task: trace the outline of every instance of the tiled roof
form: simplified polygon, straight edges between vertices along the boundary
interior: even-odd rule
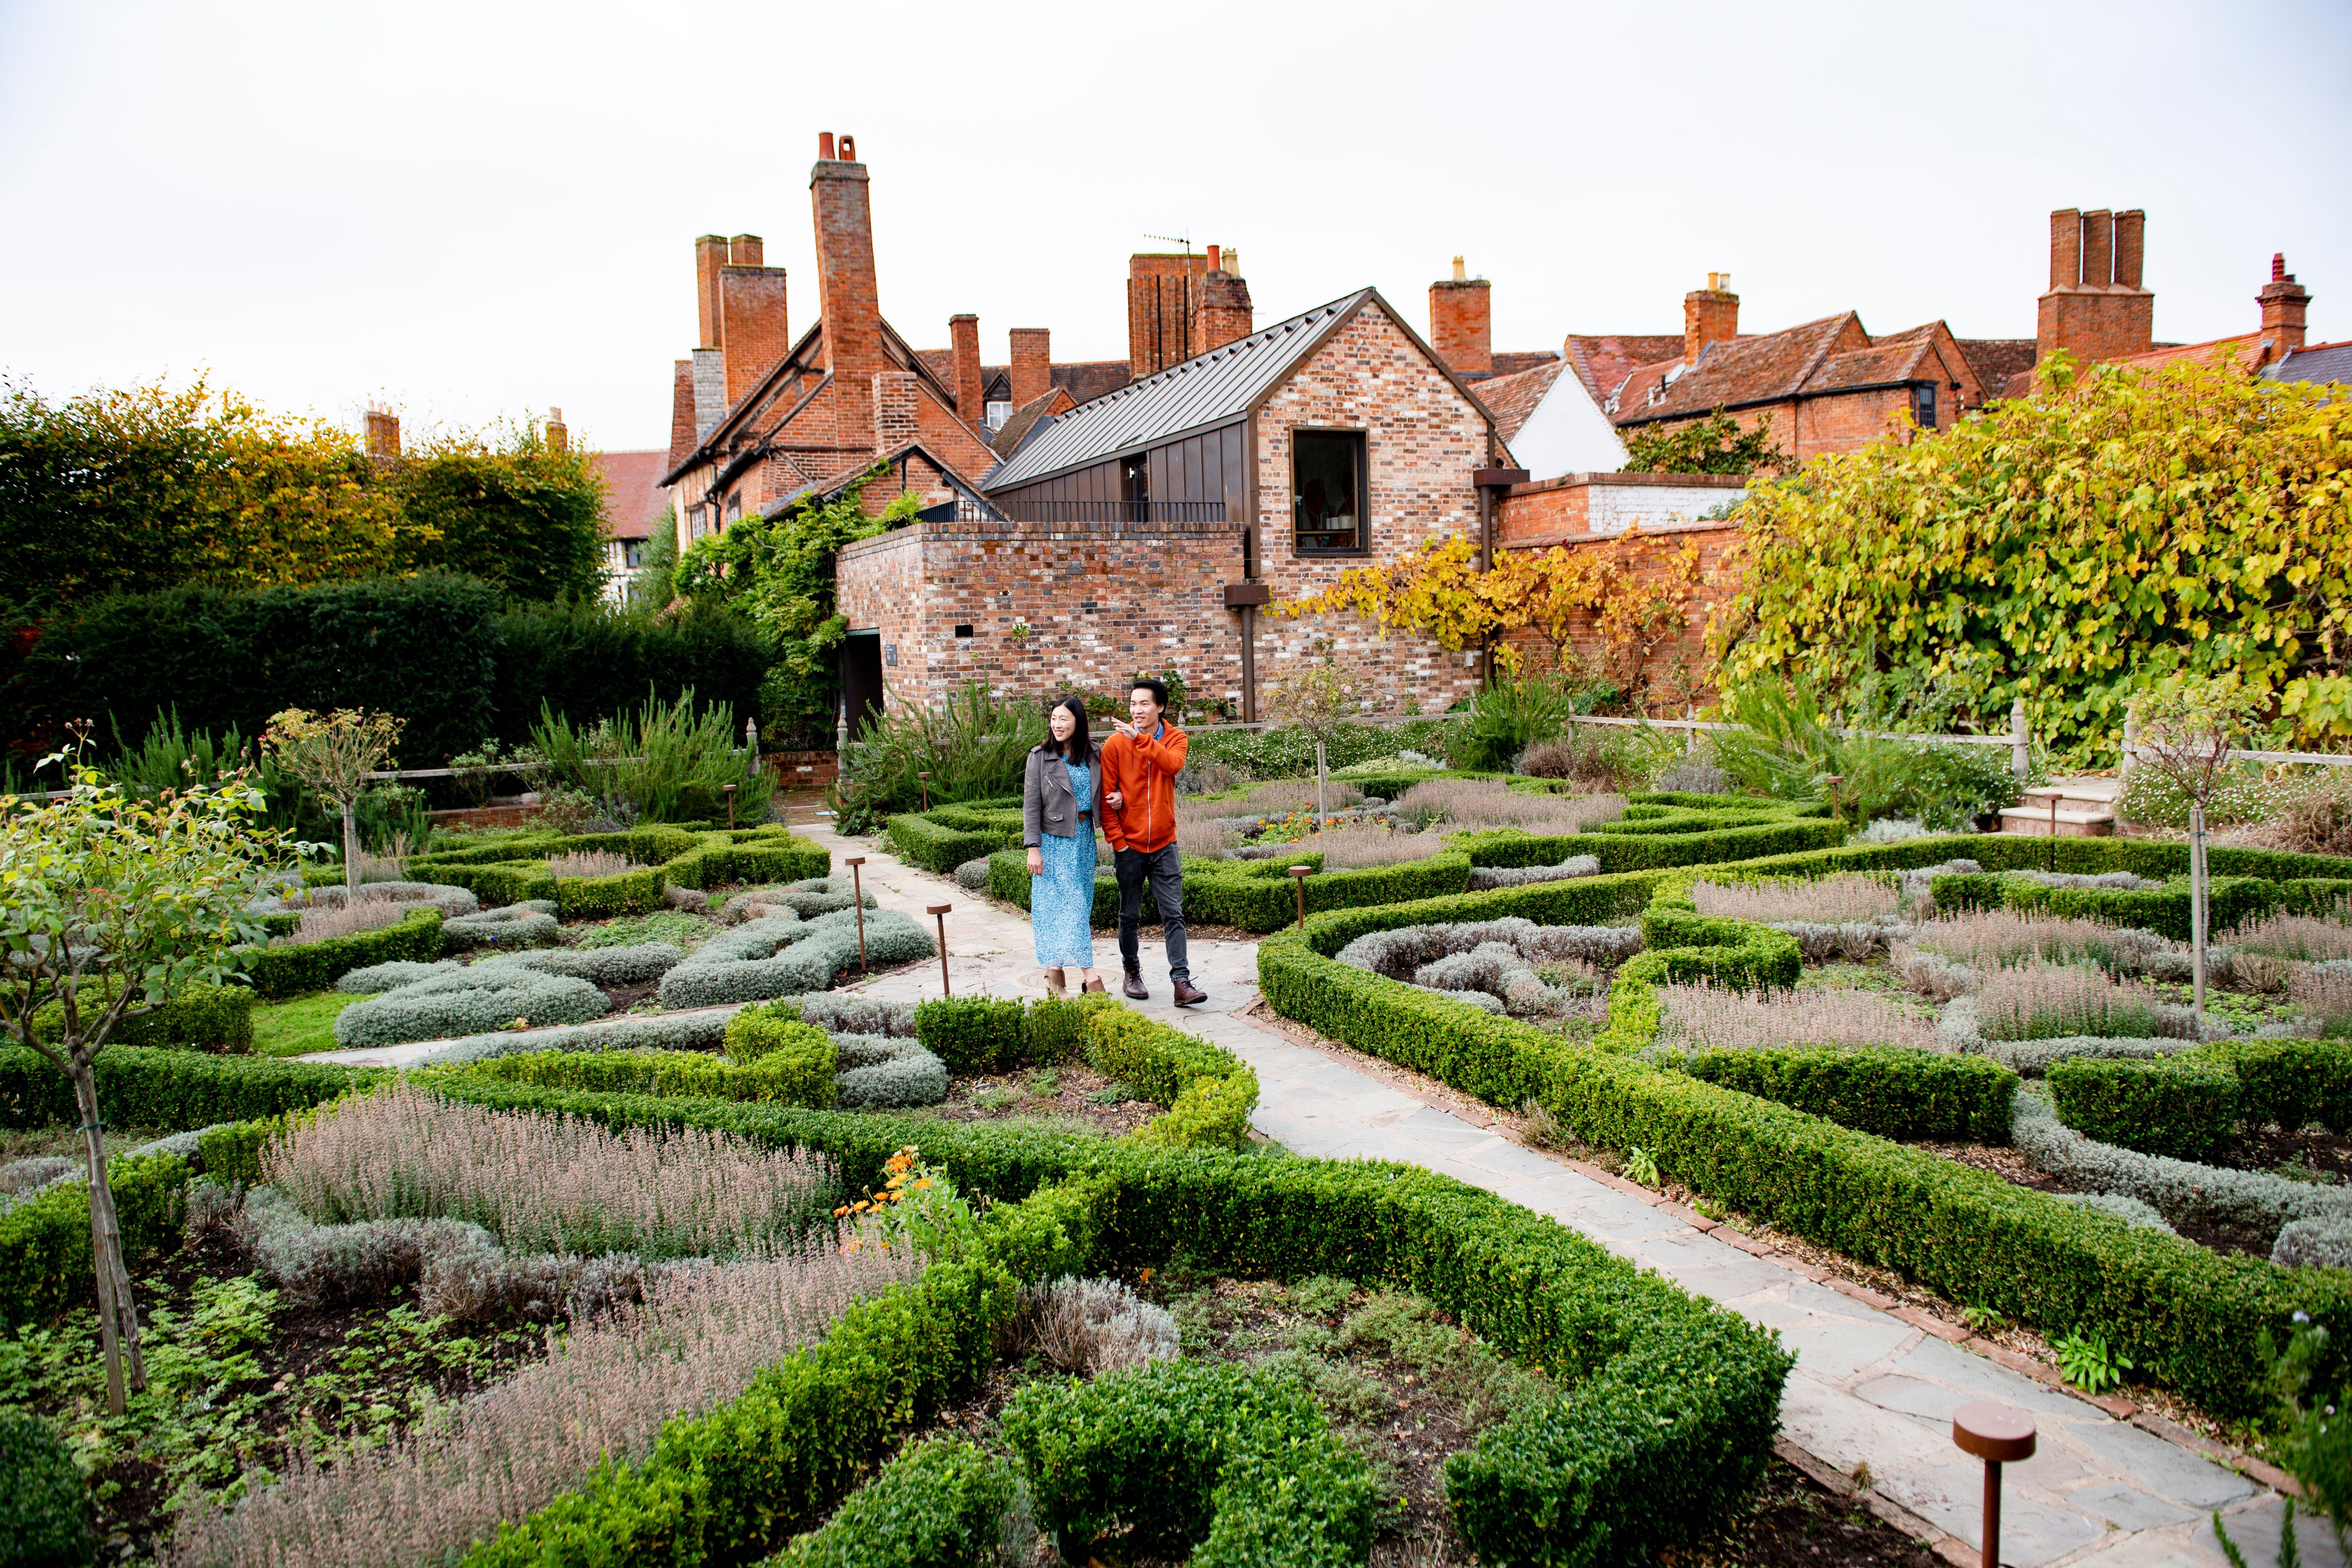
[[[2025,395],[2031,389],[2032,372],[2038,363],[2038,344],[2035,339],[2014,340],[1955,340],[1974,370],[1988,399]],[[2015,387],[2010,384],[2020,377],[2023,378]]]
[[[1927,351],[1933,326],[1889,336],[1884,349],[1873,343],[1852,311],[1774,332],[1710,343],[1695,364],[1683,368],[1679,357],[1636,370],[1620,392],[1612,420],[1621,426],[1706,414],[1718,406],[1731,407],[1777,400],[1807,391],[1865,385],[1899,378]],[[1833,355],[1858,357],[1853,364],[1829,363]]]
[[[1559,362],[1561,357],[1556,351],[1498,351],[1492,353],[1492,377],[1497,379],[1521,374],[1545,364]]]
[[[2252,368],[2259,363],[2263,332],[2258,331],[2196,343],[2179,344],[2161,344],[2145,353],[2102,363],[2151,371],[2184,359],[2214,365],[2231,356],[2241,367]]]
[[[1132,380],[1129,363],[1125,360],[1055,363],[1051,365],[1051,384],[1066,389],[1074,401],[1081,404],[1117,390]],[[952,348],[918,350],[918,356],[940,383],[952,386],[953,363]],[[994,379],[1010,385],[1010,366],[985,364],[981,368],[983,389]]]
[[[1030,434],[1049,414],[1066,410],[1076,405],[1066,388],[1057,385],[1013,412],[1003,426],[993,435],[991,445],[1001,458],[1010,458]]]
[[[1513,440],[1568,365],[1556,356],[1548,363],[1507,375],[1499,374],[1490,379],[1471,384],[1473,392],[1496,417],[1498,434],[1506,443]]]
[[[609,489],[603,520],[606,538],[630,540],[648,538],[670,501],[660,482],[668,469],[668,453],[660,450],[599,453],[596,459]]]
[[[1570,334],[1565,341],[1565,356],[1598,405],[1603,405],[1634,369],[1680,356],[1685,342],[1681,333],[1643,335],[1593,335]]]
[[[2265,368],[2261,374],[2267,379],[2303,383],[2352,383],[2352,341],[2310,345]]]

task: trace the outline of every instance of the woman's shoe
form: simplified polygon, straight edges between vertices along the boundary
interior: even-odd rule
[[[1044,977],[1049,995],[1056,999],[1066,998],[1065,972],[1057,968],[1048,968],[1044,971]]]
[[[1083,987],[1083,992],[1090,994],[1107,994],[1107,988],[1103,981],[1098,978],[1086,982]]]

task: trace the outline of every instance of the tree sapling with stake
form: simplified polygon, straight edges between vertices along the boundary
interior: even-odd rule
[[[2221,785],[2232,738],[2249,723],[2259,709],[2258,700],[2231,677],[2168,677],[2133,697],[2127,709],[2136,732],[2135,765],[2148,769],[2180,792],[2189,804],[2189,858],[2194,1014],[2201,1032],[2206,984],[2209,924],[2205,810]]]
[[[360,885],[360,859],[354,805],[367,786],[368,775],[390,761],[404,721],[390,714],[341,708],[323,717],[300,709],[289,709],[273,715],[263,739],[264,752],[282,769],[341,810],[341,845],[347,890],[355,898]]]

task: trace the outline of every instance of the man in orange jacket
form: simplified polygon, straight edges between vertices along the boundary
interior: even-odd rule
[[[1143,889],[1148,881],[1161,915],[1174,1003],[1190,1007],[1207,996],[1191,983],[1183,915],[1181,860],[1176,837],[1174,780],[1185,763],[1188,742],[1184,731],[1163,720],[1169,694],[1162,681],[1144,677],[1130,685],[1130,721],[1115,721],[1117,732],[1102,746],[1102,830],[1113,848],[1121,900],[1118,932],[1125,973],[1124,994],[1137,1001],[1150,998],[1139,967],[1139,931]]]

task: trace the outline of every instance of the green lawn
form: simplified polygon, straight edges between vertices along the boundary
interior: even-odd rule
[[[337,1048],[333,1032],[336,1017],[344,1007],[363,998],[353,994],[328,992],[253,1008],[254,1053],[270,1057],[285,1057]]]

